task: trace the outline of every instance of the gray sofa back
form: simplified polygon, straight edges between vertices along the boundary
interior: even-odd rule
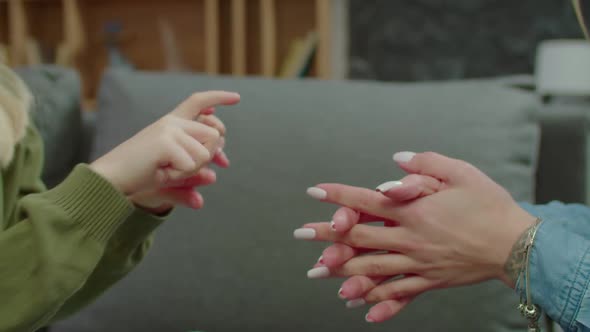
[[[34,105],[31,111],[33,121],[40,133],[44,141],[45,162],[43,172],[43,179],[48,187],[52,187],[62,181],[76,164],[88,159],[88,136],[84,136],[84,132],[80,102],[80,80],[78,74],[73,70],[55,66],[40,66],[18,68],[17,72],[30,89],[34,97]]]
[[[206,208],[197,212],[179,208],[161,228],[150,254],[138,268],[95,303],[72,318],[53,327],[56,332],[115,331],[347,331],[371,330],[378,331],[523,331],[527,324],[516,312],[517,297],[497,281],[459,289],[432,292],[419,298],[396,318],[385,324],[370,326],[364,322],[365,309],[347,310],[337,296],[340,280],[306,280],[305,273],[317,259],[324,245],[298,242],[292,239],[292,230],[304,223],[329,219],[335,207],[318,203],[306,197],[305,188],[320,182],[339,182],[368,187],[403,176],[390,159],[393,152],[404,150],[423,151],[432,150],[471,161],[504,186],[519,200],[533,201],[540,139],[537,100],[532,93],[507,86],[492,80],[412,84],[393,84],[357,82],[278,81],[258,79],[211,78],[205,76],[114,71],[106,75],[101,86],[94,156],[101,155],[168,111],[193,91],[216,89],[234,90],[241,93],[243,101],[239,107],[219,109],[218,113],[229,128],[227,151],[232,159],[232,169],[219,172],[218,184],[202,190],[206,200]],[[570,151],[578,156],[583,151]]]

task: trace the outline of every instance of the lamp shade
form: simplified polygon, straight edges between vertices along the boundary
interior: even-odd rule
[[[590,96],[590,42],[585,40],[550,40],[541,43],[538,48],[536,60],[535,77],[537,92],[542,95],[565,96]]]

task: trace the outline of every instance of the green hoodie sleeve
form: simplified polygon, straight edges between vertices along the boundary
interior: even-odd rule
[[[74,312],[93,300],[130,271],[144,255],[151,241],[151,232],[160,224],[161,220],[133,207],[129,200],[108,182],[84,165],[78,165],[62,183],[53,189],[46,191],[40,180],[40,169],[42,164],[41,143],[34,131],[30,131],[18,148],[12,164],[1,172],[0,181],[0,280],[0,332],[33,331],[59,318]]]

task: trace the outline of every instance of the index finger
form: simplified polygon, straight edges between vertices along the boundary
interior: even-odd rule
[[[184,101],[173,111],[171,113],[183,118],[192,120],[201,114],[204,110],[208,110],[212,107],[220,105],[232,105],[237,104],[240,100],[240,95],[234,92],[220,91],[209,91],[203,92],[195,93]]]
[[[320,184],[315,187],[308,188],[307,193],[312,197],[319,200],[344,206],[366,214],[383,218],[390,220],[396,220],[397,214],[394,209],[398,203],[385,196],[380,193],[370,189],[339,184]]]

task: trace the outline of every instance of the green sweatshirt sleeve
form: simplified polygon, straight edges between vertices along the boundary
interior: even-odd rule
[[[14,159],[9,167],[0,171],[0,332],[32,331],[53,321],[73,313],[92,301],[125,275],[142,259],[151,243],[151,233],[163,220],[134,207],[124,195],[118,191],[107,181],[92,171],[85,165],[78,165],[64,182],[48,192],[40,179],[43,162],[42,142],[34,127],[29,127],[25,138],[17,146]]]
[[[105,289],[100,282],[94,287],[88,283],[104,260],[104,270],[109,268],[107,251],[116,250],[124,245],[115,246],[111,249],[109,245],[119,227],[123,225],[134,209],[124,195],[119,192],[106,181],[85,166],[81,165],[76,167],[67,179],[55,188],[45,192],[26,195],[19,200],[10,221],[3,220],[3,225],[9,225],[0,232],[0,298],[3,302],[0,306],[0,331],[32,331],[48,323],[65,304],[80,290],[94,288],[96,294]],[[130,232],[121,227],[122,234]],[[13,179],[0,179],[3,183]],[[125,239],[121,238],[118,242],[123,243]]]
[[[153,238],[153,231],[163,222],[163,218],[157,217],[140,209],[134,209],[131,214],[118,229],[110,240],[101,259],[83,287],[78,291],[63,305],[58,313],[52,320],[58,320],[67,317],[93,301],[107,289],[127,275],[143,258],[151,245]]]

